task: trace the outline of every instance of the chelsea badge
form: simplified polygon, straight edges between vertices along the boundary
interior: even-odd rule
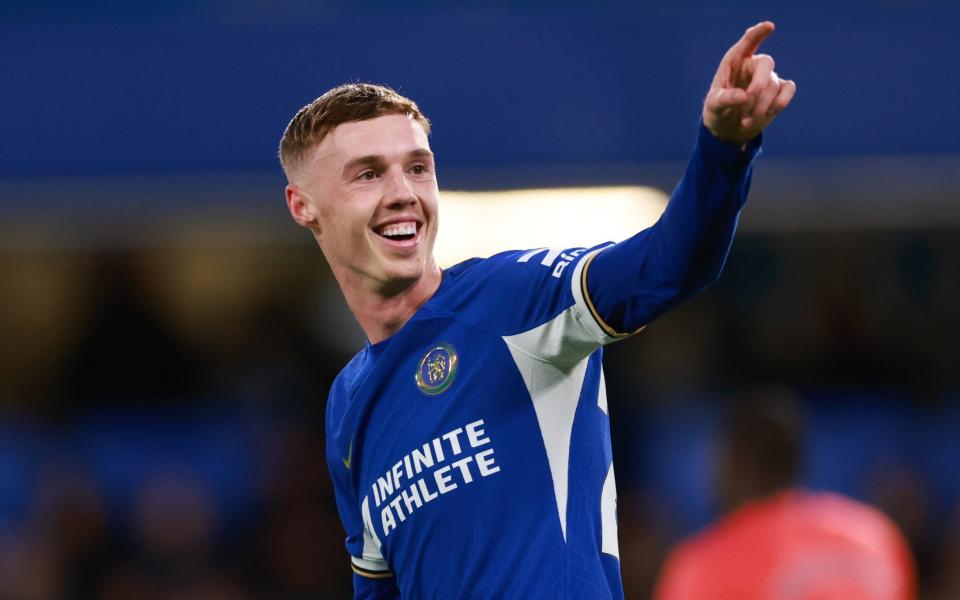
[[[455,379],[458,363],[458,357],[454,348],[446,343],[441,343],[428,351],[420,361],[416,374],[416,384],[422,392],[429,395],[437,395],[448,389]]]

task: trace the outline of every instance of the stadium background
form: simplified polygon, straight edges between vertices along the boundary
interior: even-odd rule
[[[693,140],[701,99],[723,51],[754,21],[772,19],[779,29],[765,47],[801,89],[792,107],[772,126],[726,272],[717,285],[606,355],[620,500],[621,547],[628,598],[644,598],[669,543],[710,521],[712,468],[720,412],[741,391],[767,381],[785,384],[801,396],[809,416],[806,485],[841,491],[879,505],[903,527],[917,555],[924,598],[960,598],[960,354],[956,347],[960,300],[960,107],[956,59],[960,54],[960,5],[945,0],[809,2],[498,2],[438,3],[181,0],[147,3],[6,0],[0,11],[0,598],[330,598],[348,595],[349,572],[322,456],[322,411],[329,381],[362,341],[312,240],[287,217],[274,148],[295,109],[335,84],[355,80],[389,83],[415,99],[432,120],[442,189],[495,189],[544,186],[639,184],[671,189]]]

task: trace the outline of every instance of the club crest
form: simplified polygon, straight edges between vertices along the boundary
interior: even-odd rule
[[[437,395],[448,389],[453,382],[456,374],[458,363],[457,353],[451,345],[444,343],[440,343],[427,352],[421,360],[416,373],[416,383],[421,391],[429,395]]]

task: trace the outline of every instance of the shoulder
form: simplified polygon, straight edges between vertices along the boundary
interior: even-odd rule
[[[354,384],[365,363],[369,351],[368,346],[364,348],[351,358],[351,359],[338,374],[334,380],[330,390],[329,396],[331,400],[339,400],[350,395],[354,387]]]
[[[429,304],[430,311],[454,314],[484,329],[496,329],[499,334],[515,333],[544,323],[575,303],[572,280],[579,276],[578,264],[592,251],[607,247],[603,245],[595,248],[574,247],[568,248],[537,248],[505,251],[484,259],[471,259],[444,271],[444,283],[436,301]]]
[[[808,510],[829,529],[835,529],[842,532],[853,541],[870,548],[879,548],[897,546],[906,543],[899,529],[889,517],[877,508],[849,497],[831,492],[805,493],[801,492],[797,494],[806,505]]]
[[[877,508],[841,494],[830,492],[813,492],[801,489],[784,492],[752,504],[731,515],[717,531],[727,534],[719,537],[742,540],[748,538],[765,547],[774,544],[775,536],[771,537],[770,532],[775,529],[786,532],[791,539],[820,540],[831,547],[844,549],[849,552],[882,553],[899,553],[906,545],[906,541],[893,521]]]
[[[669,555],[663,569],[658,587],[657,600],[672,600],[684,598],[698,598],[721,589],[738,589],[748,571],[758,577],[768,571],[772,560],[782,555],[776,546],[783,538],[782,532],[777,530],[777,502],[770,497],[752,501],[734,510],[698,533],[680,542]]]
[[[913,555],[907,540],[897,525],[880,509],[852,498],[832,492],[797,492],[795,501],[803,503],[803,511],[810,527],[818,530],[823,538],[829,540],[829,546],[871,566],[874,577],[884,578],[886,588],[903,591],[894,597],[916,597],[916,574]]]
[[[562,279],[568,268],[577,262],[580,257],[594,248],[579,247],[561,248],[538,247],[534,248],[505,251],[486,258],[476,258],[465,261],[445,270],[445,275],[453,280],[465,283],[477,281],[487,282],[492,278],[497,283],[527,283],[531,281],[553,279],[558,280]],[[609,243],[594,247],[600,249],[607,247]]]
[[[473,258],[460,263],[444,271],[445,276],[459,283],[484,282],[491,278],[504,279],[515,279],[540,273],[536,270],[528,269],[532,265],[541,264],[550,268],[561,253],[582,250],[578,248],[566,250],[543,248],[508,250],[493,255],[487,258]]]
[[[682,543],[679,547],[684,562],[700,564],[713,561],[725,561],[733,548],[739,550],[765,548],[776,539],[768,534],[782,519],[783,505],[778,496],[773,497],[754,500],[734,510]]]
[[[338,374],[331,385],[327,400],[325,425],[328,440],[335,441],[342,426],[343,419],[352,399],[357,381],[361,374],[369,353],[369,346],[365,348],[356,354]]]

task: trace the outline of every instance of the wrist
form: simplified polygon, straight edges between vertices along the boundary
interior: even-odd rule
[[[748,140],[736,140],[722,137],[709,128],[705,122],[701,121],[700,126],[699,140],[702,147],[710,148],[720,156],[726,156],[730,158],[739,160],[743,158],[752,159],[759,151],[763,141],[763,133],[759,133]]]

